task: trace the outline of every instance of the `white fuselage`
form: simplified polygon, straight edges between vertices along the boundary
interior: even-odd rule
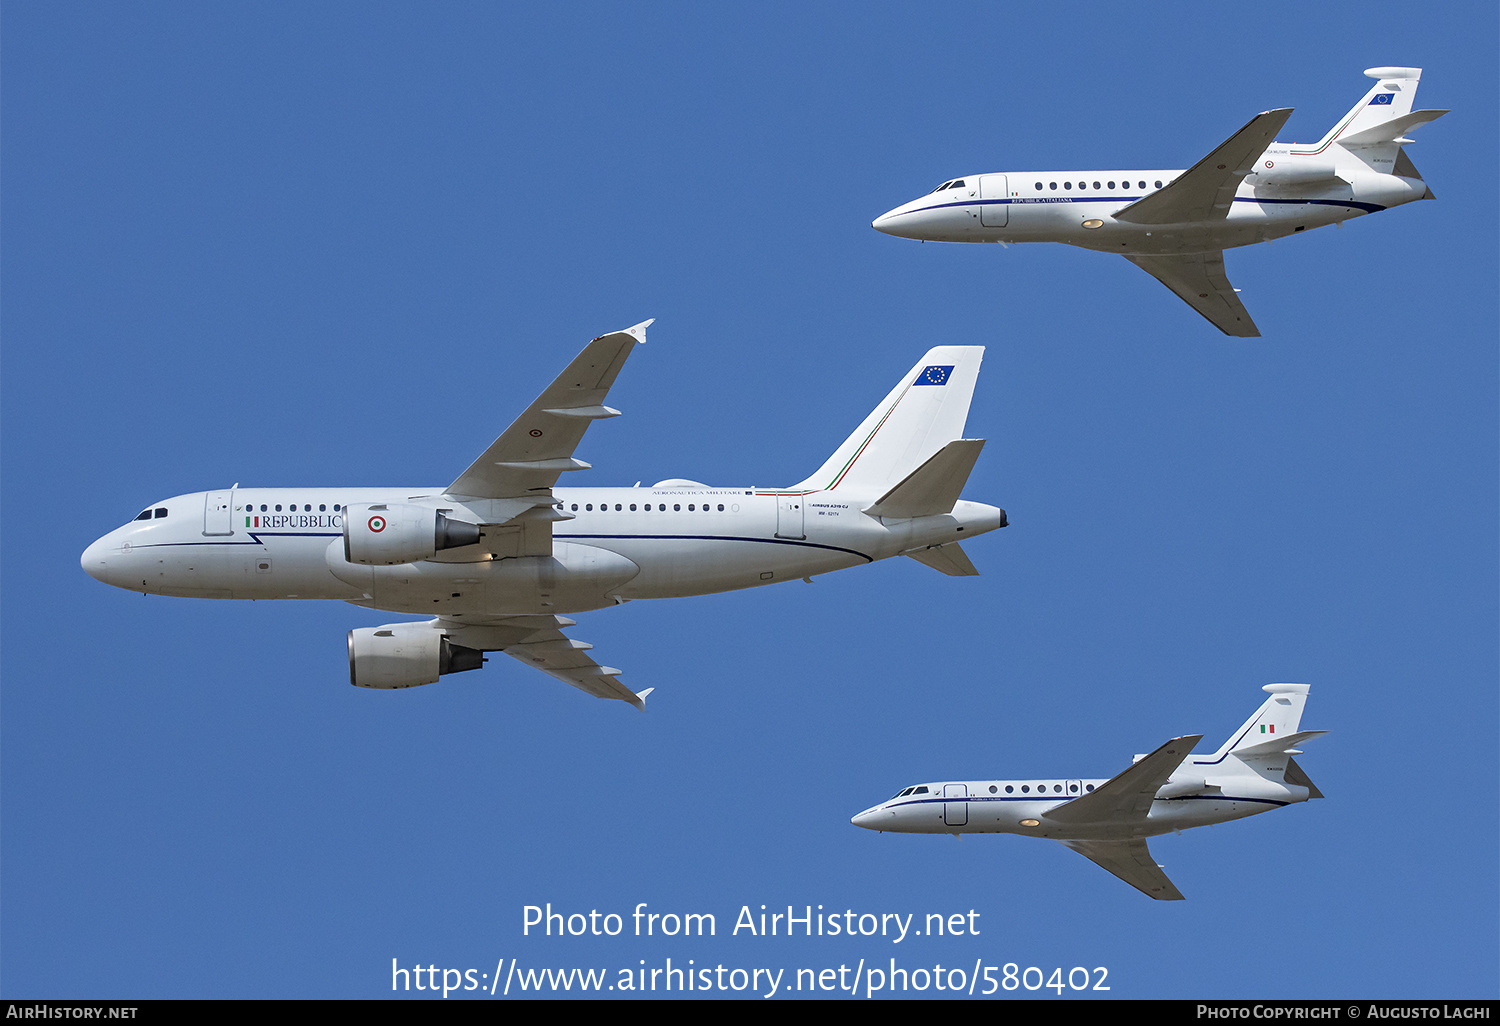
[[[356,565],[345,560],[343,512],[352,504],[388,502],[437,507],[464,521],[486,523],[484,512],[438,494],[438,489],[248,488],[183,495],[154,504],[149,518],[130,521],[91,544],[81,558],[82,567],[95,579],[129,590],[184,597],[251,599],[336,599],[378,609],[449,617],[585,611],[639,598],[666,598],[714,593],[797,579],[886,558],[910,549],[962,540],[1004,526],[1001,509],[961,500],[949,514],[886,522],[860,511],[876,497],[854,502],[825,493],[798,494],[751,488],[662,487],[557,488],[551,556],[499,557],[477,545],[443,551],[433,559],[390,566]]]
[[[1012,833],[1063,840],[1121,840],[1147,837],[1241,818],[1309,799],[1309,789],[1244,772],[1217,778],[1213,757],[1190,757],[1158,793],[1145,820],[1129,823],[1114,820],[1060,824],[1047,821],[1047,813],[1107,782],[1103,779],[1031,780],[952,782],[917,785],[852,818],[852,824],[876,831],[945,834],[974,833]]]
[[[1336,176],[1322,154],[1297,152],[1287,143],[1268,148],[1253,172],[1240,183],[1225,218],[1176,224],[1139,224],[1114,219],[1115,212],[1171,183],[1183,170],[1049,171],[971,175],[887,212],[872,223],[876,229],[894,236],[931,241],[993,243],[1055,242],[1112,253],[1162,255],[1216,251],[1271,240],[1425,198],[1428,188],[1422,180],[1378,172],[1362,164],[1338,166]]]

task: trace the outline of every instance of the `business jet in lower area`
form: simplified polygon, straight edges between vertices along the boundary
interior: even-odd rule
[[[1383,66],[1364,72],[1378,82],[1316,145],[1273,142],[1292,110],[1286,107],[1261,113],[1188,170],[1119,170],[1016,172],[968,175],[946,181],[929,194],[897,207],[874,220],[873,227],[892,236],[943,242],[1057,242],[1121,255],[1150,273],[1228,336],[1261,335],[1226,276],[1222,250],[1276,239],[1434,196],[1403,149],[1409,132],[1445,114],[1446,110],[1412,110],[1421,69]]]
[[[1058,840],[1154,899],[1181,901],[1183,897],[1150,855],[1146,837],[1238,819],[1323,796],[1293,759],[1299,745],[1327,731],[1298,731],[1309,688],[1306,684],[1271,684],[1263,688],[1272,695],[1213,755],[1189,755],[1202,735],[1174,738],[1110,779],[1036,779],[929,783],[907,787],[890,799],[853,817],[852,824],[880,832],[933,833],[1015,833]]]
[[[440,675],[479,668],[486,652],[500,651],[597,697],[623,700],[641,709],[649,689],[636,693],[619,682],[620,670],[595,663],[588,644],[565,637],[566,615],[640,599],[703,595],[801,579],[902,554],[954,577],[977,574],[960,542],[1007,525],[1005,510],[959,498],[984,442],[962,438],[984,348],[947,345],[930,350],[815,473],[791,487],[717,487],[682,479],[663,480],[648,488],[555,488],[561,474],[590,468],[573,454],[589,424],[620,414],[603,403],[626,359],[644,337],[648,322],[595,339],[512,425],[446,488],[233,488],[177,496],[153,504],[85,549],[81,567],[100,582],[147,594],[220,599],[328,599],[433,618],[355,630],[347,635],[351,683],[366,688],[403,688],[436,682]]]

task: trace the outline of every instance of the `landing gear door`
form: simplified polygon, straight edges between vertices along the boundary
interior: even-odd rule
[[[999,174],[989,174],[980,176],[980,196],[981,202],[980,215],[981,225],[985,227],[1006,227],[1008,223],[1009,197],[1007,189],[1007,175]]]
[[[776,537],[790,539],[805,539],[804,515],[804,495],[777,495],[777,522]]]
[[[232,511],[232,502],[233,490],[207,492],[205,502],[203,535],[208,536],[221,536],[233,534]]]

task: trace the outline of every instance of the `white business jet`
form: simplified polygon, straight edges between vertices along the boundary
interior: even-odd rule
[[[893,236],[945,242],[1057,242],[1121,255],[1151,274],[1227,335],[1252,337],[1261,334],[1225,275],[1224,249],[1271,240],[1433,196],[1403,149],[1407,133],[1447,113],[1443,110],[1411,110],[1422,69],[1383,67],[1365,71],[1378,84],[1314,146],[1272,142],[1292,111],[1289,107],[1261,113],[1191,168],[1183,170],[1054,171],[968,175],[945,182],[931,193],[877,217],[872,227]]]
[[[446,488],[233,488],[160,500],[88,547],[80,560],[85,571],[104,583],[149,594],[224,599],[336,599],[375,609],[433,615],[432,619],[354,630],[347,637],[352,684],[367,688],[402,688],[432,683],[441,675],[480,667],[484,652],[500,651],[597,697],[622,700],[642,709],[648,689],[637,694],[618,681],[619,670],[600,665],[560,630],[575,623],[563,615],[639,599],[702,595],[800,579],[901,554],[955,577],[977,574],[959,542],[1007,525],[1003,509],[959,499],[984,442],[962,438],[984,348],[947,345],[930,350],[826,462],[806,480],[786,488],[718,487],[673,478],[646,488],[554,488],[562,473],[589,469],[573,453],[591,422],[620,414],[603,403],[627,357],[644,338],[648,322],[595,339],[499,438]]]
[[[1293,759],[1298,745],[1327,731],[1297,731],[1310,687],[1304,684],[1274,684],[1263,687],[1272,697],[1213,755],[1189,755],[1202,735],[1173,738],[1148,755],[1136,756],[1133,765],[1110,779],[1023,780],[932,783],[907,787],[890,799],[853,817],[852,824],[881,832],[936,833],[1014,833],[1058,840],[1154,899],[1177,900],[1184,898],[1151,857],[1146,837],[1233,820],[1323,796]]]

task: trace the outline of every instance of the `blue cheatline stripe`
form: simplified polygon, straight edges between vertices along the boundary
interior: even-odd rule
[[[1126,204],[1133,202],[1142,197],[1100,197],[1079,196],[1036,199],[1016,198],[981,200],[940,204],[905,212],[911,214],[962,206],[1043,203],[1103,203],[1118,202]],[[1362,201],[1348,200],[1290,198],[1286,199],[1235,197],[1233,202],[1263,205],[1289,204],[1300,205],[1322,205],[1350,207],[1368,212],[1377,212],[1388,208],[1382,205]]]
[[[956,797],[952,796],[934,796],[904,801],[897,805],[886,804],[885,809],[891,809],[913,805],[950,803],[955,801],[984,802],[1040,802],[1051,801],[1061,805],[1094,793],[1087,793],[1071,797],[1040,794],[1036,795],[1009,795]],[[1191,795],[1169,798],[1154,798],[1153,801],[1176,801],[1197,800],[1239,802],[1283,806],[1291,803],[1282,800],[1226,795]]]
[[[343,532],[287,532],[243,531],[252,541],[230,541],[210,540],[186,542],[132,544],[132,549],[139,549],[159,547],[231,546],[261,546],[265,544],[260,538],[265,537],[275,537],[341,538]]]

